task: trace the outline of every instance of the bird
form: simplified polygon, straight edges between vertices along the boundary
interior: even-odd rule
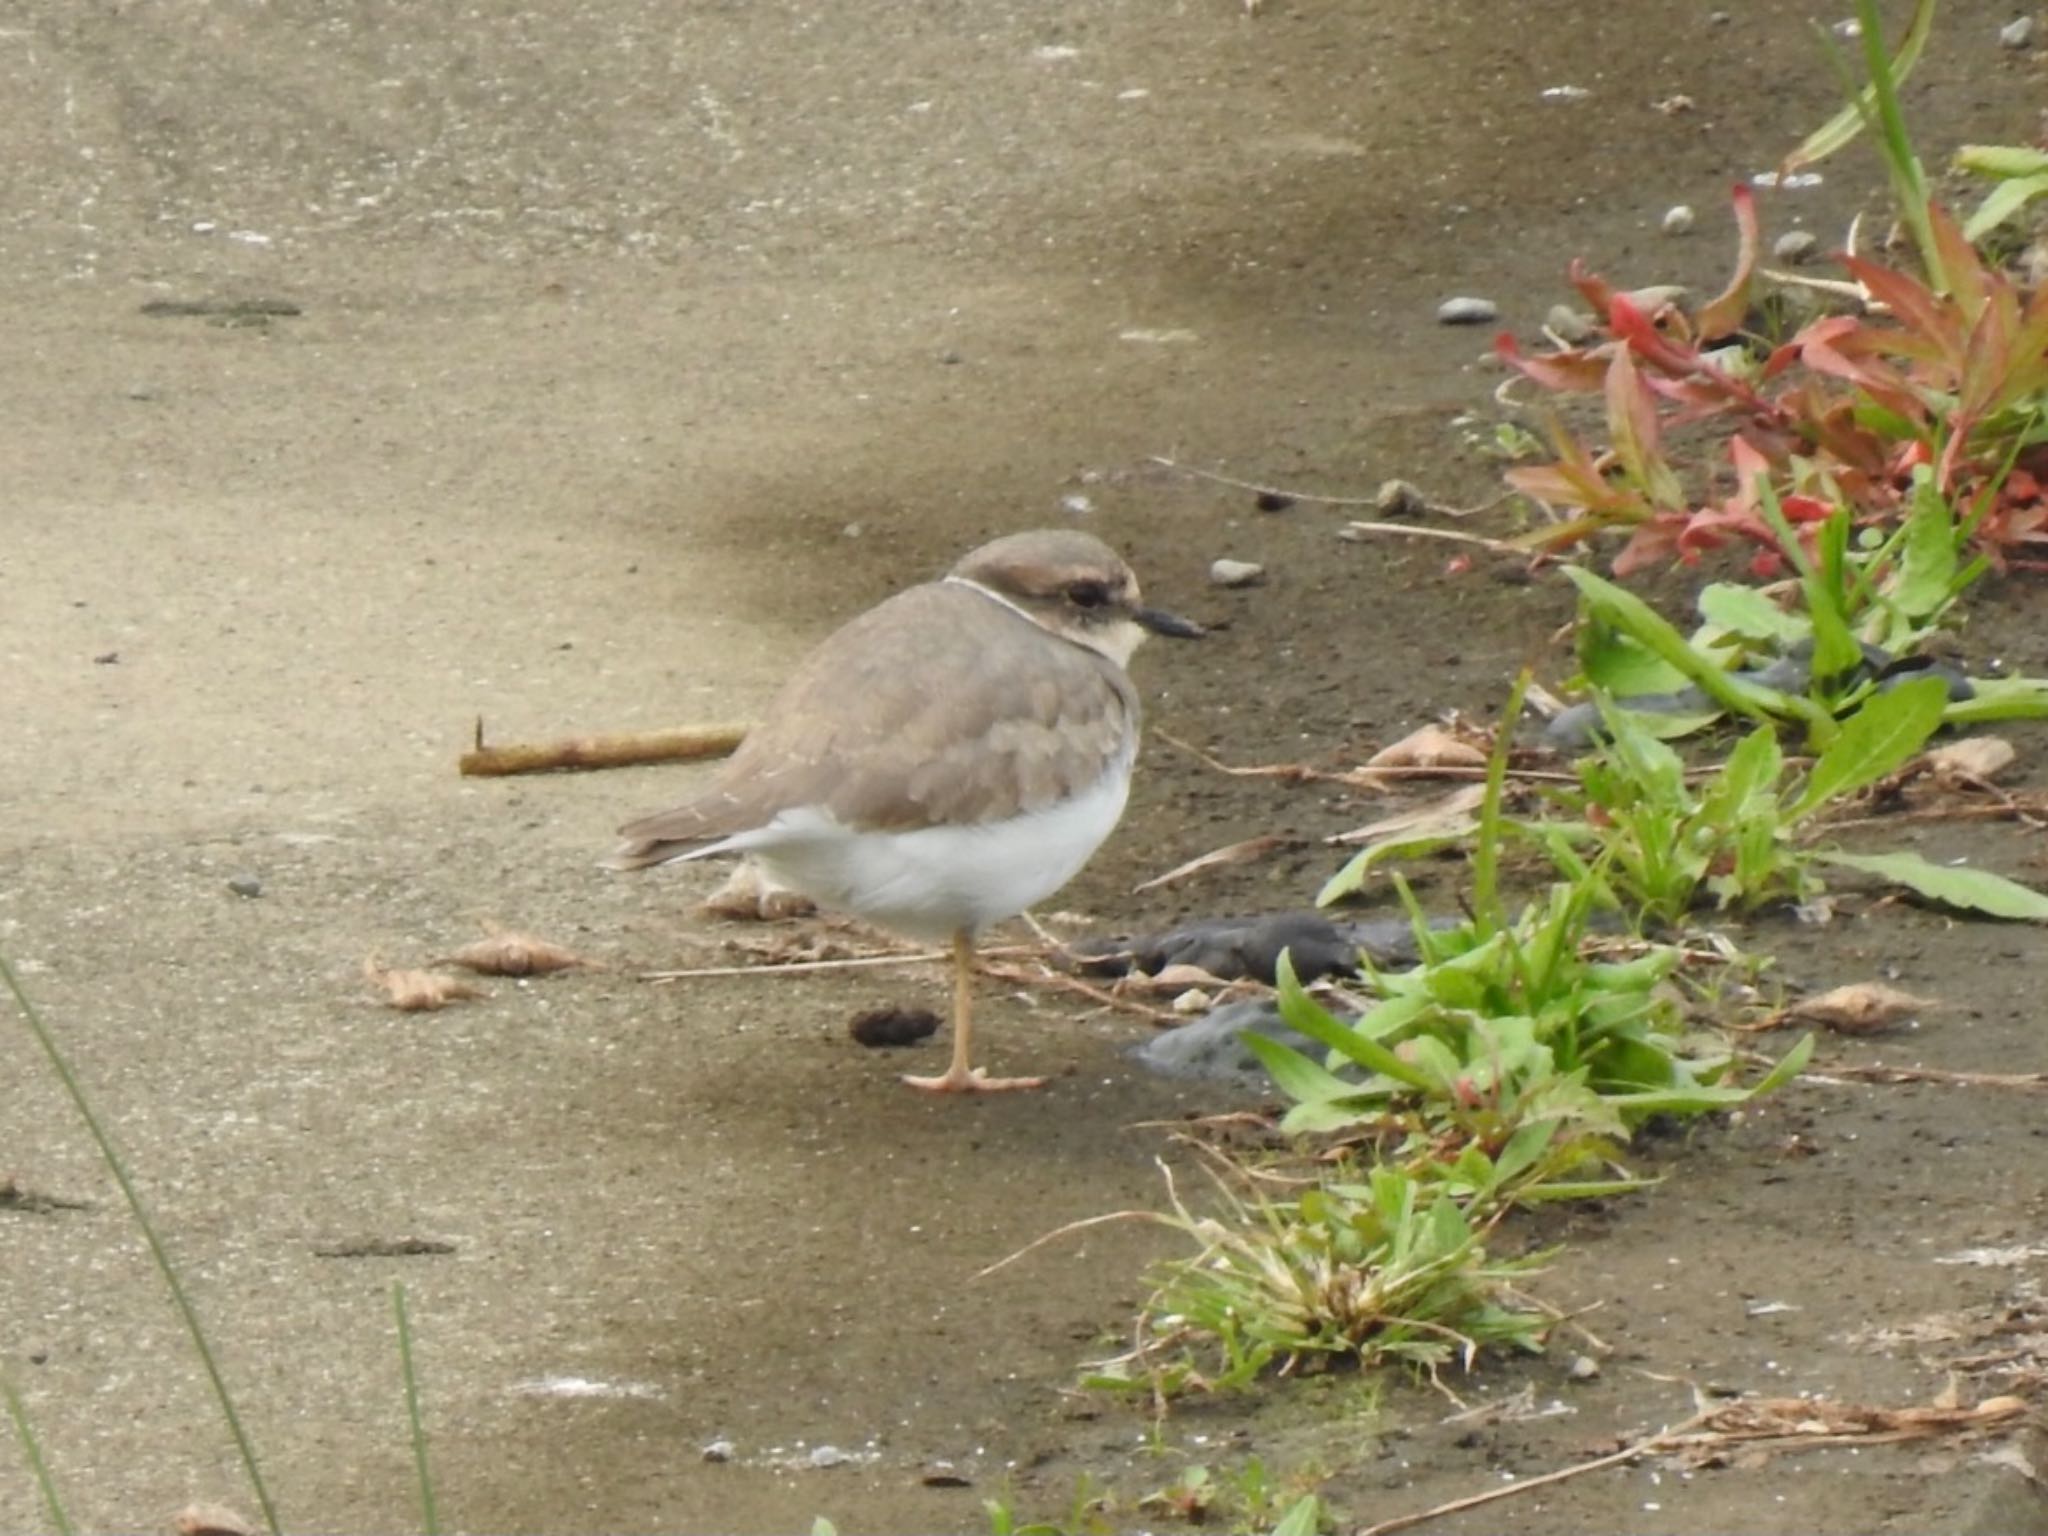
[[[972,1063],[972,977],[979,934],[1054,894],[1078,873],[1122,817],[1139,740],[1140,700],[1125,668],[1147,634],[1197,638],[1201,625],[1142,603],[1138,581],[1126,561],[1098,537],[1073,528],[1014,533],[969,551],[941,578],[902,589],[833,632],[800,663],[712,782],[681,804],[626,824],[607,866],[624,871],[726,854],[750,855],[776,882],[918,942],[950,945],[953,973],[951,1061],[943,1075],[904,1077],[909,1086],[934,1093],[986,1093],[1042,1087],[1043,1077],[994,1077]]]

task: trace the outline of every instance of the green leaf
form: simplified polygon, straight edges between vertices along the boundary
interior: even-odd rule
[[[1592,624],[1582,629],[1578,649],[1581,674],[1589,684],[1618,697],[1676,692],[1687,684],[1684,674],[1626,635],[1606,625]]]
[[[1903,545],[1889,597],[1893,606],[1915,620],[1929,620],[1947,604],[1956,589],[1958,527],[1950,508],[1929,475],[1916,476],[1912,510],[1903,529]]]
[[[1356,1094],[1360,1086],[1342,1079],[1292,1046],[1248,1030],[1239,1037],[1244,1046],[1257,1058],[1279,1090],[1299,1103],[1322,1103]]]
[[[1964,224],[1964,236],[1975,243],[2015,216],[2033,199],[2048,194],[2048,172],[2004,181],[1994,188]]]
[[[1916,854],[1903,852],[1859,855],[1830,850],[1816,850],[1812,857],[1832,865],[1853,869],[1904,886],[1942,905],[2011,920],[2048,921],[2048,895],[1985,870],[1936,864]]]
[[[1397,835],[1368,845],[1356,854],[1322,886],[1316,897],[1317,906],[1327,905],[1363,889],[1374,868],[1384,862],[1399,858],[1421,857],[1461,845],[1469,839],[1478,823],[1469,821],[1465,826],[1436,831],[1421,835]]]
[[[1789,645],[1805,639],[1811,627],[1800,618],[1781,609],[1757,588],[1733,583],[1712,583],[1702,589],[1697,600],[1697,608],[1703,620],[1750,640],[1773,640]]]
[[[1316,1495],[1305,1495],[1289,1508],[1272,1530],[1269,1536],[1318,1536],[1323,1517],[1322,1505]]]
[[[1825,803],[1871,783],[1898,768],[1922,748],[1941,723],[1947,704],[1947,683],[1939,677],[1918,678],[1888,690],[1870,694],[1815,762],[1802,792],[1786,809],[1787,821],[1799,820]]]
[[[1278,1005],[1286,1024],[1376,1073],[1421,1091],[1430,1091],[1433,1085],[1430,1079],[1363,1032],[1347,1026],[1316,1004],[1299,983],[1289,954],[1283,951],[1278,968]]]
[[[1958,168],[1998,178],[2023,177],[2048,173],[2048,152],[2028,146],[2010,145],[1962,145],[1955,151],[1954,163]]]
[[[1774,793],[1783,768],[1783,759],[1774,728],[1762,725],[1745,737],[1729,755],[1718,775],[1702,798],[1709,817],[1718,825],[1732,825],[1735,819],[1744,815],[1754,800]]]
[[[1865,114],[1874,110],[1877,91],[1875,85],[1866,86],[1858,96],[1793,149],[1784,164],[1787,169],[1816,163],[1846,146],[1856,138],[1864,126]],[[1894,84],[1903,82],[1916,64],[1931,31],[1936,7],[1935,0],[1918,0],[1905,37],[1890,62],[1889,70]]]
[[[1566,566],[1563,571],[1579,590],[1586,609],[1600,621],[1626,633],[1701,688],[1724,709],[1755,719],[1769,718],[1774,709],[1783,707],[1784,695],[1731,676],[1725,669],[1695,650],[1679,632],[1634,594],[1582,567]]]
[[[2048,679],[2029,677],[2006,678],[1975,678],[1971,679],[1974,697],[1950,703],[1944,715],[1944,722],[1952,726],[2012,719],[2048,718]]]

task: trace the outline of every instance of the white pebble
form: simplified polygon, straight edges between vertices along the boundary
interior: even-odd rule
[[[1265,570],[1261,564],[1225,558],[1220,558],[1212,562],[1209,573],[1211,582],[1219,587],[1240,588],[1256,584],[1264,578]]]
[[[1174,1013],[1184,1016],[1191,1016],[1207,1012],[1212,1005],[1212,999],[1209,993],[1200,988],[1191,988],[1174,997],[1171,1006]]]
[[[823,1444],[812,1449],[807,1458],[808,1463],[812,1468],[823,1469],[839,1466],[852,1459],[848,1453],[833,1445]]]
[[[1696,222],[1696,214],[1689,205],[1680,204],[1672,207],[1664,214],[1661,223],[1663,231],[1668,235],[1683,235],[1692,232]]]
[[[705,1462],[722,1463],[731,1461],[735,1453],[735,1447],[732,1440],[721,1438],[705,1444],[701,1449],[701,1457]]]
[[[1816,234],[1810,230],[1794,229],[1782,234],[1774,241],[1772,249],[1774,258],[1788,264],[1799,264],[1809,260],[1818,247],[1819,242]]]
[[[2000,29],[1999,42],[2004,47],[2017,50],[2027,47],[2031,41],[2035,25],[2035,18],[2029,13],[2013,20]]]
[[[1578,346],[1592,339],[1596,332],[1596,324],[1592,315],[1575,309],[1567,304],[1560,303],[1552,306],[1546,315],[1545,327],[1567,345]]]
[[[1460,296],[1445,300],[1437,309],[1437,318],[1440,323],[1448,325],[1469,325],[1490,323],[1498,318],[1498,307],[1491,301],[1480,297]]]
[[[1072,493],[1063,496],[1060,503],[1063,510],[1072,516],[1086,516],[1095,510],[1093,500],[1084,494]]]

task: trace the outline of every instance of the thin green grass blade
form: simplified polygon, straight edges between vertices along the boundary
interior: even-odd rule
[[[423,1529],[426,1536],[439,1536],[440,1527],[434,1490],[427,1455],[427,1442],[421,1415],[404,1282],[393,1282],[393,1302],[413,1457],[419,1484]]]
[[[7,1409],[19,1436],[32,1474],[43,1497],[54,1527],[60,1536],[73,1536],[74,1528],[67,1515],[53,1479],[41,1454],[39,1443],[12,1379],[4,1373],[0,1373],[0,1396],[4,1396]]]
[[[204,1367],[268,1529],[275,1536],[281,1536],[282,1524],[262,1476],[252,1443],[245,1430],[204,1329],[154,1223],[123,1161],[68,1061],[8,961],[0,955],[0,978],[13,996],[24,1019],[96,1143],[103,1158],[125,1198]]]

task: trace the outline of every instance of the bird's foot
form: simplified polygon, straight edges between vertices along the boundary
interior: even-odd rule
[[[1043,1088],[1047,1080],[1043,1077],[1002,1078],[989,1076],[984,1069],[956,1067],[939,1076],[923,1076],[905,1075],[901,1080],[910,1087],[929,1093],[988,1093],[1035,1090]]]

